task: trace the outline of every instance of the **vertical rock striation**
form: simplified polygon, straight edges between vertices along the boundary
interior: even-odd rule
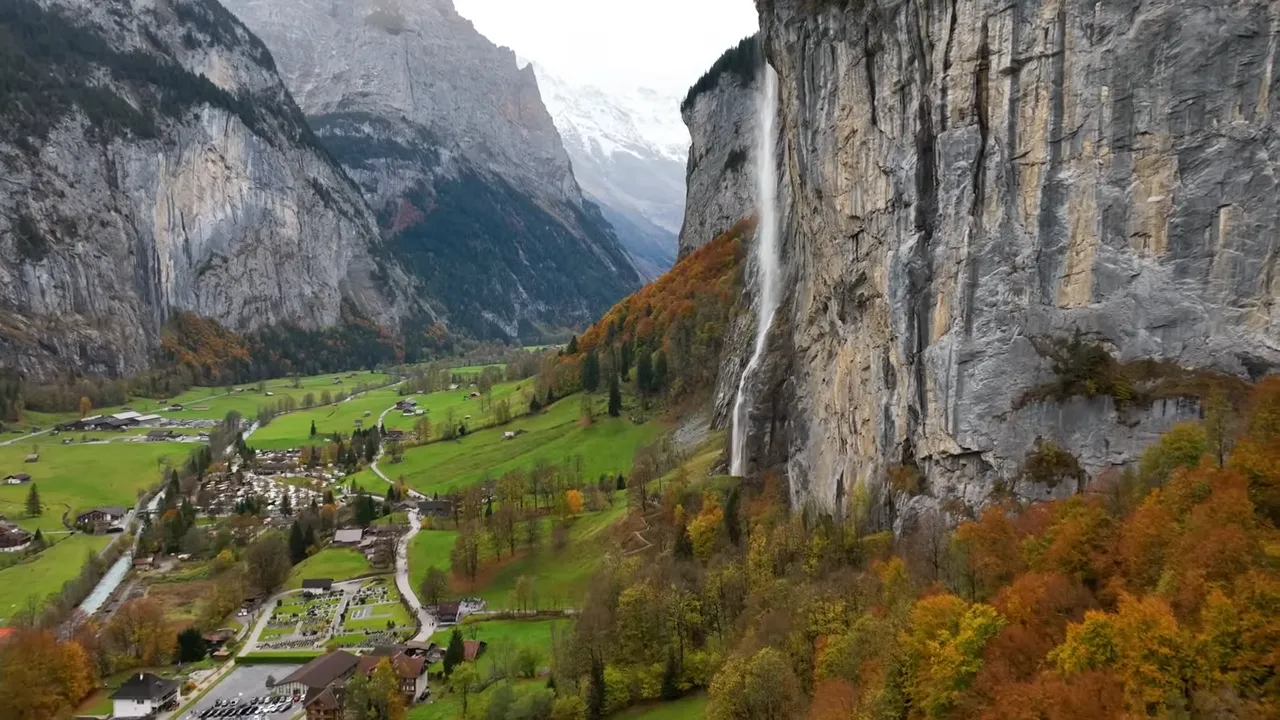
[[[1087,2],[1080,0],[859,0],[855,1],[759,0],[766,53],[780,75],[784,150],[792,200],[785,241],[795,286],[786,311],[793,346],[793,377],[781,402],[793,418],[785,449],[796,500],[835,508],[856,483],[878,488],[890,464],[918,464],[929,495],[982,503],[999,480],[1032,497],[1050,490],[1019,480],[1019,467],[1038,436],[1067,448],[1090,473],[1130,461],[1157,433],[1198,412],[1195,401],[1174,399],[1118,409],[1110,397],[1021,402],[1027,392],[1054,379],[1038,342],[1079,332],[1102,343],[1121,362],[1149,358],[1255,378],[1280,365],[1277,264],[1280,236],[1277,53],[1280,9],[1264,0],[1200,3],[1178,0]],[[931,500],[888,497],[885,507],[908,505]]]
[[[690,132],[691,142],[686,174],[686,202],[684,220],[679,239],[679,253],[681,257],[701,247],[742,220],[754,214],[754,184],[751,159],[755,149],[757,115],[756,106],[757,73],[761,61],[757,39],[753,38],[727,51],[690,92],[681,107],[683,119]]]
[[[314,329],[338,323],[345,310],[394,327],[411,309],[412,286],[395,263],[383,260],[376,223],[357,189],[319,146],[277,75],[269,52],[236,20],[213,0],[13,0],[0,9],[0,68],[7,94],[0,98],[0,358],[36,378],[65,370],[112,375],[131,374],[148,367],[164,321],[177,309],[209,316],[240,332],[283,323]]]

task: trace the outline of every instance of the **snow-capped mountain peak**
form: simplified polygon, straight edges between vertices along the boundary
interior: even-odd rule
[[[683,219],[685,194],[685,172],[690,140],[679,111],[680,95],[646,88],[632,87],[602,88],[595,85],[572,82],[545,67],[522,59],[520,63],[533,65],[541,96],[562,138],[573,165],[574,174],[585,193],[599,203],[627,248],[649,276],[654,276],[674,263],[677,236]]]

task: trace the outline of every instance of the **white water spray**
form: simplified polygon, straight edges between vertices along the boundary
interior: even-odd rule
[[[757,284],[757,327],[753,352],[741,376],[733,410],[730,469],[733,475],[740,476],[746,471],[746,446],[749,410],[748,379],[756,372],[765,352],[768,334],[779,303],[780,264],[778,249],[777,185],[776,152],[777,76],[771,67],[765,63],[758,101],[758,137],[756,154],[757,204],[757,242],[756,246]]]

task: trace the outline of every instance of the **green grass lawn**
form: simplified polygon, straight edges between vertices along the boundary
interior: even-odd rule
[[[99,552],[109,541],[111,536],[96,536],[78,534],[67,537],[41,553],[32,560],[0,571],[0,618],[7,618],[26,604],[29,598],[36,597],[41,601],[60,591],[64,583],[78,575],[89,552]]]
[[[293,568],[288,585],[289,588],[299,588],[304,579],[331,579],[337,582],[370,573],[372,569],[362,554],[354,550],[342,548],[328,548],[308,558]]]
[[[344,623],[344,628],[351,631],[374,630],[380,630],[385,629],[388,620],[393,621],[396,626],[406,627],[412,624],[407,611],[400,602],[398,595],[393,595],[393,601],[376,605],[356,606],[348,608],[348,618]],[[361,608],[370,608],[372,615],[366,619],[356,620],[350,619],[354,612]]]
[[[466,579],[453,577],[454,594],[474,595],[485,599],[493,610],[513,607],[513,593],[518,579],[524,575],[532,580],[539,608],[550,609],[579,606],[588,581],[611,547],[607,534],[610,527],[625,515],[626,503],[624,493],[616,493],[614,507],[595,513],[586,513],[572,520],[567,547],[557,552],[552,548],[550,538],[551,518],[543,519],[542,543],[535,553],[519,550],[514,560],[508,554],[496,561],[487,542],[483,547],[483,565],[477,583],[473,588]],[[419,587],[429,568],[435,566],[447,571],[451,569],[450,552],[457,534],[451,530],[422,530],[411,541],[409,555],[410,576],[414,587]]]
[[[446,571],[451,567],[450,555],[457,533],[452,530],[422,530],[410,541],[409,554],[409,567],[412,586],[417,592],[430,567],[434,566]]]
[[[619,493],[612,508],[597,513],[583,514],[573,520],[566,548],[557,552],[551,547],[549,532],[545,534],[541,547],[534,554],[518,554],[516,559],[500,562],[496,569],[485,575],[486,581],[471,591],[486,601],[491,609],[514,608],[513,594],[518,577],[525,576],[532,580],[537,606],[546,610],[580,606],[589,581],[612,546],[607,534],[610,527],[624,516],[626,511],[626,499]]]
[[[698,693],[675,701],[644,705],[626,710],[613,716],[621,720],[699,720],[704,717],[707,703],[706,694]]]
[[[229,410],[236,410],[246,417],[254,417],[259,406],[284,395],[293,395],[300,401],[307,392],[312,392],[318,397],[323,390],[353,389],[357,384],[383,385],[391,381],[391,376],[384,373],[361,371],[350,377],[351,373],[327,374],[300,378],[301,388],[294,388],[292,378],[282,378],[266,381],[265,390],[273,393],[275,397],[265,398],[259,391],[256,383],[232,386],[232,390],[241,390],[228,395],[224,387],[192,387],[174,398],[162,399],[135,397],[125,405],[93,409],[92,414],[113,414],[127,407],[135,411],[145,413],[161,411],[172,405],[199,406],[203,409],[185,407],[184,411],[164,414],[168,417],[191,419],[222,419]],[[57,423],[69,421],[79,416],[75,413],[44,413],[29,411],[23,417],[24,426],[40,426],[46,428]],[[333,384],[333,377],[339,377],[342,384]]]
[[[625,418],[599,417],[593,425],[584,428],[581,423],[579,396],[562,399],[544,412],[517,420],[506,426],[476,432],[456,441],[438,442],[406,451],[402,463],[380,462],[380,468],[391,478],[402,476],[411,487],[426,494],[443,493],[455,488],[468,486],[486,477],[498,477],[509,470],[530,468],[539,460],[560,464],[579,454],[583,459],[585,476],[592,479],[602,474],[628,472],[636,448],[657,437],[664,429],[657,421],[638,425]],[[504,432],[526,431],[511,441],[504,439]],[[358,482],[366,482],[361,476],[372,476],[372,472],[367,470],[357,475]]]
[[[375,426],[380,413],[397,402],[401,398],[394,389],[387,388],[371,391],[359,397],[340,403],[289,413],[275,418],[271,423],[255,432],[249,442],[257,449],[289,449],[299,447],[311,440],[310,429],[313,422],[319,436],[329,436],[336,432],[347,436],[356,428],[355,423],[358,419],[365,428]]]
[[[532,620],[496,620],[477,622],[465,622],[457,628],[462,631],[464,639],[475,639],[487,642],[487,649],[478,661],[478,669],[482,678],[488,677],[490,668],[495,664],[513,662],[518,652],[523,649],[531,649],[537,654],[539,668],[549,666],[553,629],[557,632],[566,632],[570,626],[570,621],[563,619],[536,619]],[[453,627],[440,630],[430,640],[444,647],[448,646]]]
[[[32,519],[25,518],[25,501],[31,485],[0,485],[0,514],[30,530],[38,528],[47,530],[61,527],[60,517],[66,510],[72,514],[100,505],[120,505],[131,508],[137,501],[137,493],[160,483],[165,460],[175,465],[181,463],[196,446],[170,443],[121,443],[65,446],[54,443],[23,443],[0,447],[0,478],[19,471],[31,474],[45,507],[43,517]],[[35,444],[39,449],[40,459],[37,463],[22,462]]]
[[[259,449],[286,449],[299,447],[311,440],[310,429],[314,421],[318,436],[328,436],[335,432],[346,435],[356,429],[355,421],[360,421],[363,428],[373,427],[383,412],[405,398],[394,387],[369,392],[357,398],[333,405],[304,410],[277,417],[267,427],[257,430],[250,443]],[[413,395],[434,427],[437,422],[443,423],[449,411],[453,409],[455,421],[476,429],[493,424],[492,410],[481,411],[479,399],[469,397],[470,389]],[[521,389],[530,385],[532,381],[500,384],[493,389],[492,396],[495,402],[505,397],[511,397],[513,413],[518,414],[527,410],[527,401]],[[406,416],[394,411],[386,414],[383,423],[390,429],[412,430],[419,418]],[[463,419],[468,415],[473,416],[469,422]]]

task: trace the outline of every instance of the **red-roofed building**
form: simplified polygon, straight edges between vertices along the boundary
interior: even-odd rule
[[[363,656],[358,667],[361,672],[372,674],[384,658],[388,660],[400,681],[401,689],[408,705],[412,705],[416,700],[424,696],[428,688],[428,666],[425,656],[411,656],[403,650],[392,656],[372,654]]]

